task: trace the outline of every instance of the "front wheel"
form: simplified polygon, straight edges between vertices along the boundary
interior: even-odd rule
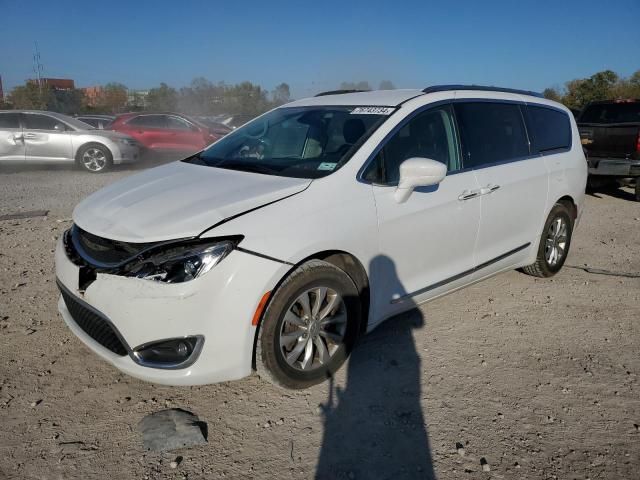
[[[77,159],[80,166],[85,170],[91,173],[101,173],[107,171],[111,166],[113,162],[112,159],[112,154],[108,148],[99,144],[89,144],[80,148],[77,155]]]
[[[272,297],[264,315],[260,328],[256,353],[256,368],[261,377],[286,388],[301,389],[317,384],[332,376],[346,360],[356,340],[361,311],[357,287],[347,274],[330,263],[318,260],[312,260],[300,266],[287,277]]]
[[[528,266],[523,267],[523,271],[530,275],[540,277],[550,277],[556,274],[563,266],[569,251],[571,241],[573,226],[573,221],[571,213],[566,204],[562,203],[556,203],[549,214],[542,233],[535,263]]]

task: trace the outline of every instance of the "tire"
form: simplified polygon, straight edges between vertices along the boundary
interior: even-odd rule
[[[639,202],[640,202],[640,177],[638,177],[636,178],[635,187],[635,200]]]
[[[563,203],[556,203],[550,212],[543,229],[537,254],[536,261],[532,264],[521,269],[527,274],[538,277],[550,277],[554,275],[561,269],[564,264],[569,251],[572,235],[574,222],[569,207]],[[553,253],[554,247],[556,254]]]
[[[105,146],[98,143],[91,143],[82,146],[78,151],[76,158],[79,166],[84,170],[91,173],[102,173],[110,169],[113,164],[113,158],[109,149]]]
[[[358,334],[361,314],[361,306],[357,287],[346,273],[332,264],[318,260],[311,260],[296,268],[283,282],[272,296],[260,324],[256,348],[256,369],[260,377],[282,387],[292,389],[303,389],[322,382],[333,375],[346,360],[354,345]],[[306,311],[303,304],[305,295],[308,300]],[[322,300],[318,307],[315,302],[319,295]],[[310,361],[308,353],[311,348]],[[323,344],[326,350],[320,349]],[[305,311],[311,315],[306,316]]]

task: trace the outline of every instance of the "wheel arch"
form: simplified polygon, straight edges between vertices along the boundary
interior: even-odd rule
[[[370,295],[369,278],[363,265],[357,257],[345,251],[339,250],[327,250],[314,253],[304,258],[293,265],[279,280],[273,288],[272,292],[276,291],[287,277],[301,265],[311,260],[321,260],[331,264],[345,272],[355,284],[359,294],[362,311],[362,320],[359,326],[359,333],[363,334],[367,329],[370,307]],[[255,371],[256,365],[256,359],[257,343],[264,313],[271,300],[271,296],[262,310],[254,335],[252,354],[252,367]]]
[[[566,205],[569,209],[572,215],[574,223],[578,216],[578,208],[576,203],[574,199],[569,195],[564,195],[555,202],[556,203],[562,203]]]

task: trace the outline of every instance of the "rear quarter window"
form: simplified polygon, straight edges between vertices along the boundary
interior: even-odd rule
[[[557,150],[570,148],[571,144],[571,129],[569,117],[566,113],[554,109],[529,105],[527,108],[529,113],[531,134],[535,150],[542,153]]]

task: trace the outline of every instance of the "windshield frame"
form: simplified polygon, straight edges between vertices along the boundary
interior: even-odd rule
[[[233,131],[204,150],[181,161],[186,163],[230,170],[238,170],[247,172],[291,178],[303,178],[312,180],[329,176],[342,168],[361,148],[368,139],[398,110],[399,106],[379,105],[361,105],[340,104],[336,105],[311,105],[283,106],[268,111]],[[259,123],[266,116],[278,111],[301,111],[342,110],[349,114],[354,110],[359,108],[377,108],[391,110],[387,113],[371,114],[377,117],[373,123],[347,151],[337,161],[331,170],[309,169],[300,168],[300,172],[289,171],[285,174],[273,168],[269,168],[269,164],[262,165],[258,162],[247,162],[245,168],[241,168],[242,157],[224,159],[211,157],[212,162],[217,160],[217,164],[208,162],[205,155],[207,151],[216,147],[219,142],[227,141],[240,136],[249,129]],[[282,160],[288,157],[274,157],[266,160]],[[282,168],[282,170],[290,170],[296,166]],[[251,134],[244,137],[252,138]],[[227,161],[227,166],[221,165]]]

